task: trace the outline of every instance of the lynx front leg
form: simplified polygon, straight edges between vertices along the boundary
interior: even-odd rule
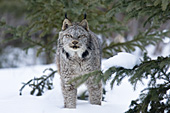
[[[86,83],[88,88],[89,96],[89,100],[91,104],[100,105],[101,105],[102,97],[102,83],[101,82],[97,84],[95,84],[92,80],[91,78],[90,81],[89,79],[87,83]]]
[[[62,89],[64,100],[64,107],[67,108],[76,108],[76,102],[77,94],[77,90],[74,86],[70,84],[66,84],[62,83],[61,86],[62,84]]]

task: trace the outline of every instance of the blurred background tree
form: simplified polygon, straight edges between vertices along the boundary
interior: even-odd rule
[[[73,21],[81,21],[84,13],[87,13],[87,19],[89,23],[91,30],[97,34],[98,34],[103,44],[103,57],[107,58],[117,53],[115,52],[125,51],[130,52],[135,51],[136,47],[140,48],[141,50],[145,50],[145,46],[152,44],[156,44],[161,39],[158,37],[147,35],[154,31],[156,31],[156,26],[155,24],[151,26],[151,22],[153,15],[150,15],[152,12],[145,11],[137,16],[138,13],[134,12],[133,8],[139,7],[140,9],[142,3],[138,2],[133,4],[132,6],[128,5],[128,1],[106,0],[96,0],[92,1],[88,0],[85,1],[81,0],[74,0],[70,1],[64,0],[14,0],[8,1],[2,0],[0,1],[1,17],[1,44],[2,48],[9,46],[7,45],[23,48],[28,51],[31,47],[35,50],[36,56],[43,55],[42,61],[44,61],[40,63],[47,64],[52,63],[55,55],[58,33],[61,29],[61,25],[64,18],[64,14],[67,12],[69,19]],[[170,25],[164,24],[162,29],[166,28]],[[164,5],[164,13],[168,7]],[[157,8],[159,5],[159,1],[156,5]],[[139,20],[132,17],[136,16]],[[145,22],[145,26],[141,23]],[[155,11],[160,12],[154,9],[152,9]],[[144,14],[147,12],[149,14]]]
[[[26,20],[24,18],[26,14],[27,10],[23,2],[22,2],[18,0],[11,0],[5,1],[7,0],[0,0],[0,19],[7,22],[8,24],[8,25],[16,27],[19,25],[24,25],[26,24]],[[9,56],[13,56],[13,57],[17,62],[18,58],[18,55],[11,51],[15,51],[16,53],[16,50],[12,50],[12,48],[24,48],[24,44],[22,43],[21,39],[18,39],[10,41],[9,40],[4,43],[3,42],[9,38],[13,37],[11,36],[13,35],[9,33],[5,33],[5,28],[3,26],[0,26],[0,68],[11,67],[15,67],[17,66],[16,62],[12,62],[12,59],[10,60]],[[10,55],[8,54],[13,53]],[[2,23],[0,24],[2,25]]]

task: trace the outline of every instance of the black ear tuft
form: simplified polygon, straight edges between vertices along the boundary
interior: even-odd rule
[[[85,20],[87,16],[85,12],[84,14],[84,18]]]
[[[65,13],[65,19],[69,19],[67,17],[67,13]]]
[[[88,31],[89,31],[89,28],[88,23],[86,19],[87,16],[85,12],[84,14],[84,18],[79,25],[81,26]]]

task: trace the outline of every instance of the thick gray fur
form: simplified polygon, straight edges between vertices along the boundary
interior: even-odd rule
[[[69,23],[69,26],[63,27],[63,30],[59,32],[58,46],[57,53],[57,62],[58,70],[60,75],[61,81],[62,90],[64,99],[64,107],[67,108],[76,108],[77,90],[76,86],[75,88],[76,82],[69,84],[69,81],[76,77],[92,72],[96,70],[100,70],[101,68],[101,49],[99,41],[97,37],[93,32],[88,29],[85,28],[89,26],[85,26],[83,25],[88,25],[87,21],[83,21],[86,22],[81,25],[81,23]],[[88,89],[89,95],[89,100],[91,104],[100,105],[101,105],[102,95],[102,83],[94,84],[93,78],[92,77],[87,80],[86,84]],[[64,21],[63,24],[65,24]]]

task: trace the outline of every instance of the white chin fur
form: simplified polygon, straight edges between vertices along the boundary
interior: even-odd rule
[[[67,46],[64,47],[66,52],[67,52],[72,56],[74,56],[77,52],[77,54],[81,59],[83,52],[85,52],[86,48],[84,47],[79,48],[75,49],[71,48]]]

